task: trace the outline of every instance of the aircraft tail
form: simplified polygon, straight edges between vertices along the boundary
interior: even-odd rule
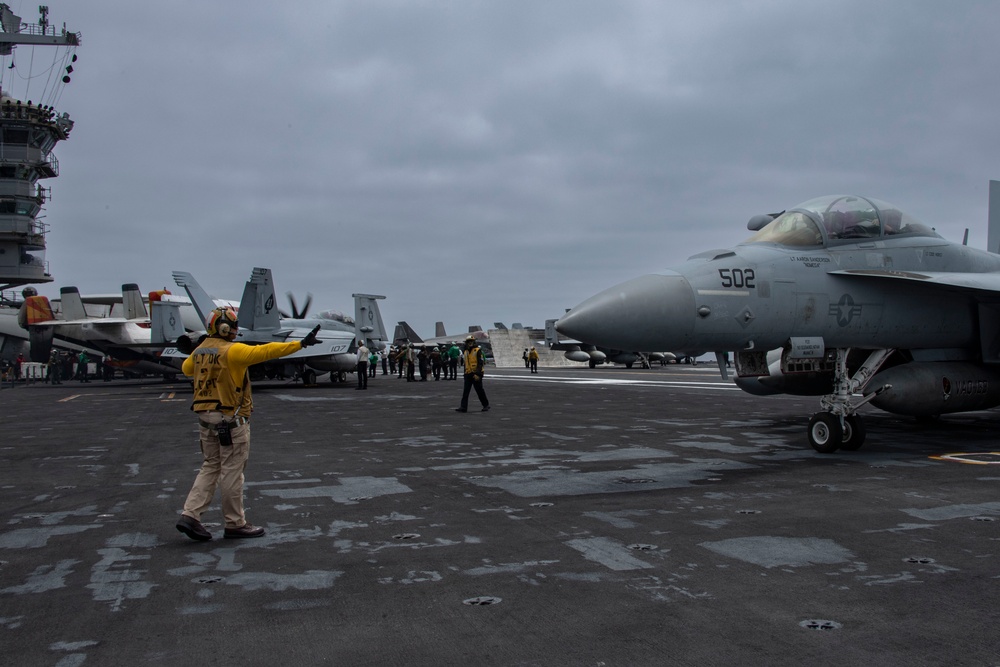
[[[423,339],[418,335],[416,333],[408,323],[404,321],[399,321],[396,326],[393,339],[394,343],[398,343],[403,341],[415,344],[422,343]]]
[[[439,321],[435,323],[435,338],[443,338],[447,336],[446,330],[443,322]]]
[[[78,320],[87,319],[87,315],[78,288],[74,286],[60,287],[61,308],[63,316],[66,320]]]
[[[26,298],[19,309],[17,318],[19,326],[26,329],[31,325],[42,322],[46,322],[54,319],[53,313],[48,298],[44,296],[32,296]]]
[[[356,339],[370,341],[389,341],[389,337],[384,325],[378,306],[377,301],[386,297],[381,295],[363,294],[352,294],[355,301],[355,315]],[[377,349],[383,349],[385,345],[376,345]]]
[[[189,272],[173,271],[172,274],[176,284],[184,289],[191,301],[194,308],[203,324],[207,321],[208,314],[216,307],[214,302]]]
[[[142,295],[137,284],[132,283],[122,285],[123,309],[123,316],[128,319],[137,319],[149,317],[149,315],[143,302]]]
[[[172,343],[185,333],[180,312],[180,305],[175,302],[167,302],[156,300],[150,303],[151,313],[150,333],[152,345],[163,345]]]
[[[53,342],[54,328],[49,326],[31,326],[38,323],[50,321],[54,319],[51,307],[47,297],[43,296],[32,296],[25,299],[19,309],[17,317],[18,324],[29,332],[29,357],[32,362],[44,363],[48,361]]]
[[[550,347],[559,344],[559,336],[556,330],[555,325],[558,320],[556,319],[547,319],[545,322],[545,344]]]
[[[241,328],[252,331],[263,331],[276,330],[281,327],[280,316],[277,308],[271,269],[255,267],[252,271],[250,279],[245,286],[239,309],[239,320]]]
[[[987,250],[992,253],[1000,253],[1000,181],[990,180],[989,186],[988,223]]]

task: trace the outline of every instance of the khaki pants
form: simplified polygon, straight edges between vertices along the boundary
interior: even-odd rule
[[[218,486],[221,496],[221,505],[226,528],[239,528],[246,524],[243,502],[244,471],[249,457],[250,426],[248,422],[231,429],[233,446],[221,446],[216,431],[202,425],[199,429],[203,463],[184,504],[183,514],[198,520],[211,503]],[[216,412],[199,413],[199,420],[217,425],[223,418],[222,413]]]

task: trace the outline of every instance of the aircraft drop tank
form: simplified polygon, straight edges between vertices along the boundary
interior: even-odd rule
[[[891,388],[883,392],[871,401],[872,405],[888,412],[918,417],[988,409],[1000,405],[1000,370],[964,362],[913,362],[885,370],[875,375],[866,387],[866,392],[888,384]]]

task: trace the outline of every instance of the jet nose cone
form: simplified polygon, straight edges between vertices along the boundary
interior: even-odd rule
[[[688,281],[680,275],[646,275],[615,286],[588,299],[571,310],[556,323],[556,329],[562,334],[580,341],[622,350],[638,352],[684,350],[691,346],[690,339],[695,317],[694,294]]]

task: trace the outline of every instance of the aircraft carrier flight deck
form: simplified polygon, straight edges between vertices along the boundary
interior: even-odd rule
[[[224,540],[218,502],[201,518],[216,539],[195,543],[174,528],[201,459],[189,383],[146,381],[4,387],[0,392],[5,428],[0,450],[0,640],[6,665],[88,665],[834,665],[1000,665],[995,602],[1000,592],[1000,455],[995,416],[987,412],[952,415],[927,424],[866,408],[867,442],[860,451],[819,454],[806,443],[806,420],[819,409],[817,398],[749,396],[721,378],[713,365],[621,369],[490,369],[484,384],[493,410],[483,413],[473,393],[468,414],[456,413],[462,381],[409,382],[379,373],[364,392],[345,384],[255,383],[251,451],[245,490],[248,521],[268,530],[261,539]]]

